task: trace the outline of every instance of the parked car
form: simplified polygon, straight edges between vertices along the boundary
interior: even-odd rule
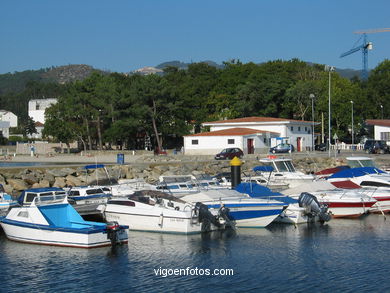
[[[227,148],[225,149],[224,149],[219,153],[215,155],[215,159],[218,160],[232,159],[235,157],[242,158],[244,154],[243,155],[243,151],[239,148]]]
[[[315,146],[315,150],[320,151],[326,151],[327,149],[326,143],[321,143],[316,145]]]
[[[380,154],[390,153],[390,149],[385,140],[379,140],[367,139],[365,143],[363,149],[366,153],[375,154],[382,153]]]
[[[275,146],[276,147],[271,147],[269,151],[272,153],[286,153],[293,152],[294,150],[294,146],[290,144],[286,143],[282,143]]]

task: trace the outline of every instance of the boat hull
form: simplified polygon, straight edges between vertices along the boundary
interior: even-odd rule
[[[194,220],[190,217],[183,217],[182,215],[172,216],[161,214],[160,215],[156,214],[155,215],[138,213],[132,212],[111,212],[106,210],[104,214],[107,221],[115,221],[122,225],[129,225],[129,230],[140,231],[159,232],[164,233],[187,234],[194,234],[202,232],[201,228],[201,224]]]
[[[226,201],[222,204],[229,209],[229,218],[234,222],[236,227],[245,228],[263,228],[267,226],[277,218],[280,214],[285,206],[281,203],[276,205],[270,204],[248,204],[250,203],[242,204],[229,203]],[[205,203],[213,214],[217,215],[221,205],[218,205]]]
[[[332,218],[356,218],[368,213],[370,209],[375,203],[376,202],[333,202],[323,201],[320,203],[326,204],[328,207],[328,211],[330,211],[332,215]]]
[[[78,232],[74,229],[70,229],[68,228],[64,229],[41,225],[30,224],[3,219],[1,225],[8,239],[15,241],[28,243],[49,245],[84,248],[91,248],[109,246],[112,244],[110,239],[108,239],[106,232],[99,229],[93,230],[86,232]],[[127,243],[128,239],[126,230],[120,230],[118,233],[118,241],[121,243]]]

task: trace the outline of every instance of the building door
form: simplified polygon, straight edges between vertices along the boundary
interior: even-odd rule
[[[297,137],[297,151],[300,152],[301,150],[301,142],[302,138],[301,137]]]
[[[254,140],[252,139],[247,139],[247,146],[248,154],[254,154]]]

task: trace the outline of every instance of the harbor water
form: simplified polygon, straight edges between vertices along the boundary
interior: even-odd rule
[[[324,225],[319,224],[298,226],[274,224],[265,229],[242,229],[191,236],[140,232],[129,232],[129,244],[114,248],[78,249],[26,244],[9,241],[1,230],[0,241],[1,292],[390,292],[390,218],[385,221],[383,215],[368,215],[361,219],[335,219]]]

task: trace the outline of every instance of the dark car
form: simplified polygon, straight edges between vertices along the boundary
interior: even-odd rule
[[[390,149],[385,140],[378,140],[368,139],[364,144],[363,149],[366,153],[375,154],[381,154],[390,153]]]
[[[220,153],[216,154],[215,159],[218,160],[232,159],[235,157],[242,158],[243,156],[244,155],[242,150],[238,148],[225,148],[227,149],[223,149]]]
[[[294,146],[290,144],[286,143],[282,143],[275,146],[276,147],[271,147],[269,151],[272,153],[286,153],[293,152],[294,150]]]
[[[327,149],[326,143],[321,143],[317,145],[315,145],[315,150],[320,151],[326,151]]]

